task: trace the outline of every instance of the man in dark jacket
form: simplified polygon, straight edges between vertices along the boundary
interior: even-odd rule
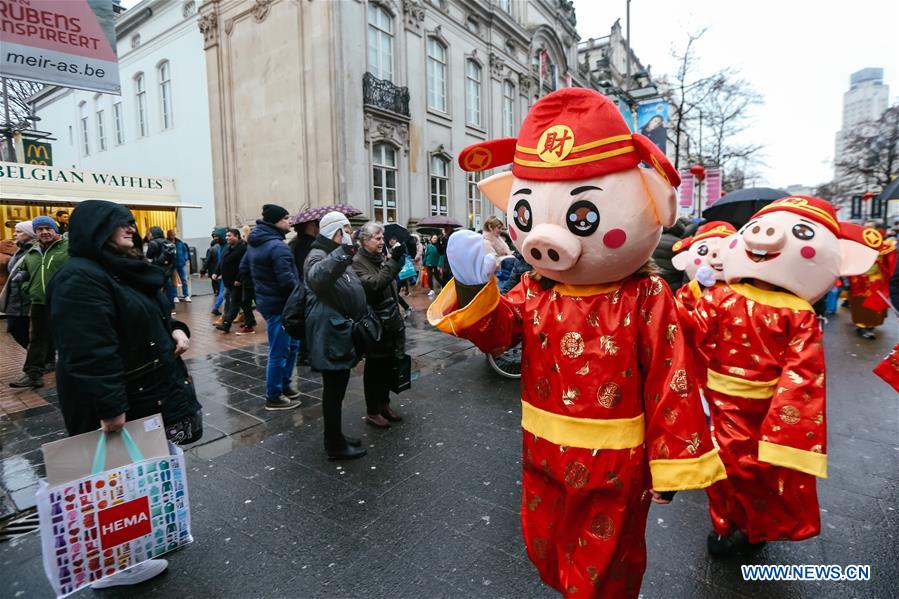
[[[289,244],[294,254],[295,261],[300,279],[303,280],[303,266],[313,243],[319,233],[321,223],[317,220],[294,224],[294,229],[297,234],[295,238]],[[309,339],[301,339],[298,360],[298,365],[309,365]]]
[[[175,247],[175,271],[178,275],[182,290],[182,296],[180,301],[191,302],[189,286],[189,279],[187,275],[187,268],[190,258],[189,248],[185,242],[177,238],[175,230],[169,230],[167,233],[167,238]],[[173,302],[178,303],[177,292]]]
[[[225,243],[224,238],[226,234],[226,229],[222,228],[216,228],[212,230],[210,244],[207,250],[201,266],[200,273],[201,277],[214,274],[216,271],[221,258],[222,251]],[[220,281],[213,278],[212,282],[213,294],[217,296],[219,292]]]
[[[159,226],[150,227],[148,232],[149,240],[147,245],[146,256],[150,263],[162,268],[165,274],[164,288],[164,292],[170,303],[173,304],[177,294],[171,275],[175,267],[177,250],[174,244],[167,240],[163,231]]]
[[[241,292],[241,285],[239,271],[241,262],[246,252],[247,244],[241,238],[241,232],[237,229],[228,229],[226,236],[226,246],[222,253],[222,258],[213,276],[213,280],[219,280],[225,286],[225,311],[222,323],[215,327],[225,333],[230,332],[230,328],[240,309],[242,301]]]
[[[287,299],[299,281],[293,254],[285,242],[285,235],[290,229],[288,210],[273,204],[265,204],[263,208],[262,219],[256,221],[256,225],[248,237],[248,246],[242,269],[249,269],[254,283],[257,308],[265,320],[268,337],[269,350],[266,374],[267,397],[265,410],[287,410],[297,408],[301,403],[296,399],[301,394],[290,386],[299,347],[298,341],[289,337],[281,324],[281,315]]]

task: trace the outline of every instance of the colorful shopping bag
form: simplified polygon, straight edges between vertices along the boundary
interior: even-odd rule
[[[132,463],[106,469],[108,434],[99,433],[90,476],[51,486],[45,479],[40,482],[37,497],[44,568],[49,581],[59,598],[101,579],[192,542],[185,463],[182,450],[173,444],[168,444],[169,455],[145,459],[128,430],[124,429],[119,434]]]

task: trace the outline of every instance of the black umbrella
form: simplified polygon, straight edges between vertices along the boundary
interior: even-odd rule
[[[424,226],[451,227],[462,227],[461,223],[457,220],[451,217],[440,215],[434,216],[427,216],[418,221],[418,226],[420,227]]]
[[[290,222],[292,226],[307,222],[321,220],[322,217],[328,213],[334,211],[340,212],[349,218],[363,213],[351,205],[345,204],[336,204],[309,208],[298,213],[291,217]]]
[[[384,235],[385,243],[392,238],[396,239],[406,247],[406,251],[414,257],[416,250],[416,244],[409,231],[403,227],[394,223],[385,225],[384,230]]]
[[[899,176],[890,182],[877,197],[877,201],[883,202],[891,200],[899,199]]]
[[[703,211],[703,216],[707,221],[719,220],[728,222],[738,229],[745,225],[759,209],[774,201],[789,196],[788,192],[778,189],[759,187],[761,188],[747,188],[734,191],[727,194],[718,200],[710,207]]]

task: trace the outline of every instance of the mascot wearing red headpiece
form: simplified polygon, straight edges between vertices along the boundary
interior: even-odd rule
[[[698,350],[708,358],[706,395],[711,413],[712,432],[729,476],[707,489],[714,531],[708,537],[708,549],[712,555],[727,555],[749,544],[778,540],[802,540],[820,533],[820,519],[814,477],[826,477],[825,367],[821,333],[812,303],[823,297],[838,277],[866,272],[878,254],[870,244],[871,230],[838,222],[833,207],[822,199],[802,196],[783,198],[763,208],[738,232],[721,241],[721,258],[726,284],[705,291],[685,317],[691,319]]]
[[[511,240],[535,270],[503,297],[494,279],[495,257],[481,235],[461,230],[450,237],[446,254],[455,277],[428,309],[429,322],[443,331],[472,341],[485,352],[497,353],[522,342],[522,379],[523,477],[521,521],[528,554],[546,583],[569,597],[637,597],[646,563],[645,526],[650,500],[666,504],[675,490],[705,488],[726,475],[711,441],[696,388],[688,375],[689,354],[670,288],[645,267],[664,227],[674,223],[677,174],[663,154],[644,136],[630,133],[613,101],[589,89],[569,88],[552,93],[535,103],[524,121],[518,138],[501,139],[469,146],[459,155],[459,164],[466,171],[481,171],[512,163],[512,169],[484,179],[478,186],[493,203],[507,213]]]

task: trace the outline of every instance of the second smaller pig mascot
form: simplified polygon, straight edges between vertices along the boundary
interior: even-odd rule
[[[707,489],[713,530],[708,537],[708,552],[719,557],[764,541],[807,539],[821,532],[815,477],[826,477],[825,365],[821,331],[812,304],[823,296],[838,277],[866,272],[878,254],[855,226],[838,223],[833,206],[820,198],[800,196],[777,200],[756,213],[740,232],[722,240],[722,258],[727,284],[707,290],[688,314],[694,325],[693,335],[708,360],[706,395],[711,413],[712,433],[729,476]]]
[[[568,597],[637,598],[646,564],[645,526],[650,500],[667,504],[672,491],[705,487],[726,476],[700,408],[697,385],[688,376],[689,353],[670,289],[662,279],[647,272],[646,264],[659,241],[662,226],[674,222],[677,174],[663,154],[644,136],[630,133],[614,102],[592,90],[573,88],[553,92],[533,104],[517,137],[490,141],[463,149],[458,162],[467,171],[481,171],[512,163],[511,172],[501,172],[478,183],[482,192],[507,214],[510,238],[535,271],[501,297],[494,275],[495,256],[481,235],[461,230],[449,238],[447,256],[455,277],[430,307],[428,320],[442,331],[471,340],[484,351],[496,354],[521,342],[523,457],[521,523],[528,553],[544,582]]]
[[[711,287],[724,280],[723,264],[721,258],[721,240],[737,232],[730,223],[722,221],[713,221],[704,224],[699,228],[694,236],[680,240],[671,247],[675,254],[672,259],[672,265],[677,269],[685,272],[690,281],[688,285],[682,286],[676,294],[676,300],[689,309],[701,295],[703,288]]]

